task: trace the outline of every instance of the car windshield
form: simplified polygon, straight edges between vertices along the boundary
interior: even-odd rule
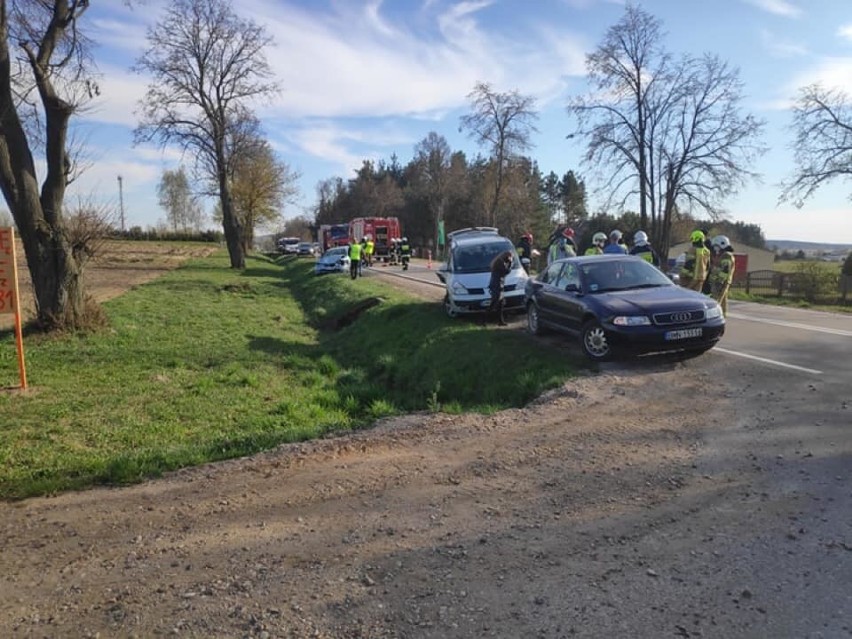
[[[503,238],[455,247],[453,254],[453,270],[457,273],[470,273],[489,272],[494,258],[500,253],[513,248],[510,242]],[[513,260],[513,268],[519,267],[519,263],[516,255]]]
[[[338,258],[342,257],[346,255],[348,249],[345,247],[340,247],[336,248],[332,248],[328,250],[323,254],[323,258]]]
[[[596,262],[588,262],[581,265],[580,269],[582,274],[584,290],[591,293],[601,292],[622,291],[673,285],[671,281],[658,269],[645,261],[637,259],[627,259],[623,260],[611,260]]]

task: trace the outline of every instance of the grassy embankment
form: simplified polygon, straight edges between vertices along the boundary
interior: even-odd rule
[[[368,426],[378,417],[415,410],[490,411],[525,403],[572,375],[572,362],[517,331],[497,331],[446,318],[437,304],[415,300],[366,278],[353,282],[344,276],[313,277],[309,261],[278,264],[264,257],[251,257],[244,273],[228,270],[227,256],[221,252],[209,258],[197,260],[104,304],[112,327],[97,335],[68,337],[29,336],[25,342],[30,391],[0,391],[0,498],[17,498],[100,484],[134,482],[176,468],[254,453],[280,444]],[[18,384],[13,335],[0,333],[0,389]],[[380,296],[383,302],[361,313],[349,326],[331,328],[349,309],[370,296]]]

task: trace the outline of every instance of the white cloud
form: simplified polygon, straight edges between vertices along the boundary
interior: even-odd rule
[[[819,84],[825,88],[837,89],[848,93],[849,81],[852,76],[852,57],[823,57],[805,70],[794,75],[780,90],[777,98],[767,100],[759,103],[759,107],[768,110],[787,110],[792,108],[800,89],[813,84]]]
[[[341,4],[337,13],[312,13],[290,6],[286,12],[258,3],[253,6],[261,12],[258,17],[274,37],[276,46],[268,58],[284,89],[273,107],[281,114],[291,117],[339,117],[354,116],[377,117],[401,115],[430,117],[433,113],[460,107],[477,81],[488,81],[500,90],[517,89],[523,93],[547,95],[560,85],[560,76],[584,73],[584,60],[582,46],[562,33],[557,37],[544,31],[510,38],[483,31],[478,21],[479,13],[488,9],[491,1],[457,3],[442,13],[419,15],[416,28],[402,23],[391,23],[380,14],[381,4],[373,1],[366,9],[352,10]],[[560,44],[558,48],[547,51],[539,36]]]
[[[844,90],[848,90],[852,76],[852,57],[824,57],[817,64],[806,71],[795,76],[790,87],[797,89],[812,84],[820,84],[825,87]]]
[[[838,29],[837,34],[840,37],[847,40],[852,41],[852,23],[843,25]]]
[[[133,74],[129,69],[106,65],[100,67],[101,76],[99,80],[100,94],[91,104],[89,110],[83,115],[84,119],[98,122],[125,125],[134,128],[138,123],[138,119],[135,114],[139,100],[145,95],[148,79],[142,76]]]
[[[765,29],[761,29],[760,34],[761,43],[766,50],[773,56],[779,58],[789,58],[800,57],[810,53],[805,45],[788,41],[784,41],[771,32]]]
[[[802,10],[791,2],[784,0],[744,0],[748,3],[770,13],[784,17],[797,18],[802,14]]]

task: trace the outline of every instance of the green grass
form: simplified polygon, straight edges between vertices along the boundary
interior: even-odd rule
[[[804,265],[814,265],[830,273],[839,274],[842,268],[842,262],[829,262],[818,260],[778,260],[774,262],[773,270],[786,273],[795,273]]]
[[[224,252],[189,264],[105,304],[111,328],[97,335],[65,337],[29,336],[25,341],[30,391],[0,393],[0,498],[19,498],[106,483],[130,483],[181,467],[250,454],[282,444],[367,426],[379,417],[416,410],[489,411],[522,405],[571,376],[573,363],[520,332],[493,330],[446,318],[437,304],[423,303],[366,278],[353,282],[344,276],[313,277],[309,261],[274,262],[271,258],[252,257],[243,273],[230,270]],[[18,385],[13,335],[0,333],[0,388]],[[376,295],[383,300],[340,330],[324,329],[358,303]]]

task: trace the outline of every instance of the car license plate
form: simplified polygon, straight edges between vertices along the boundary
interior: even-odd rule
[[[684,329],[665,332],[665,340],[670,341],[698,337],[702,336],[702,328],[693,328],[689,329]]]

